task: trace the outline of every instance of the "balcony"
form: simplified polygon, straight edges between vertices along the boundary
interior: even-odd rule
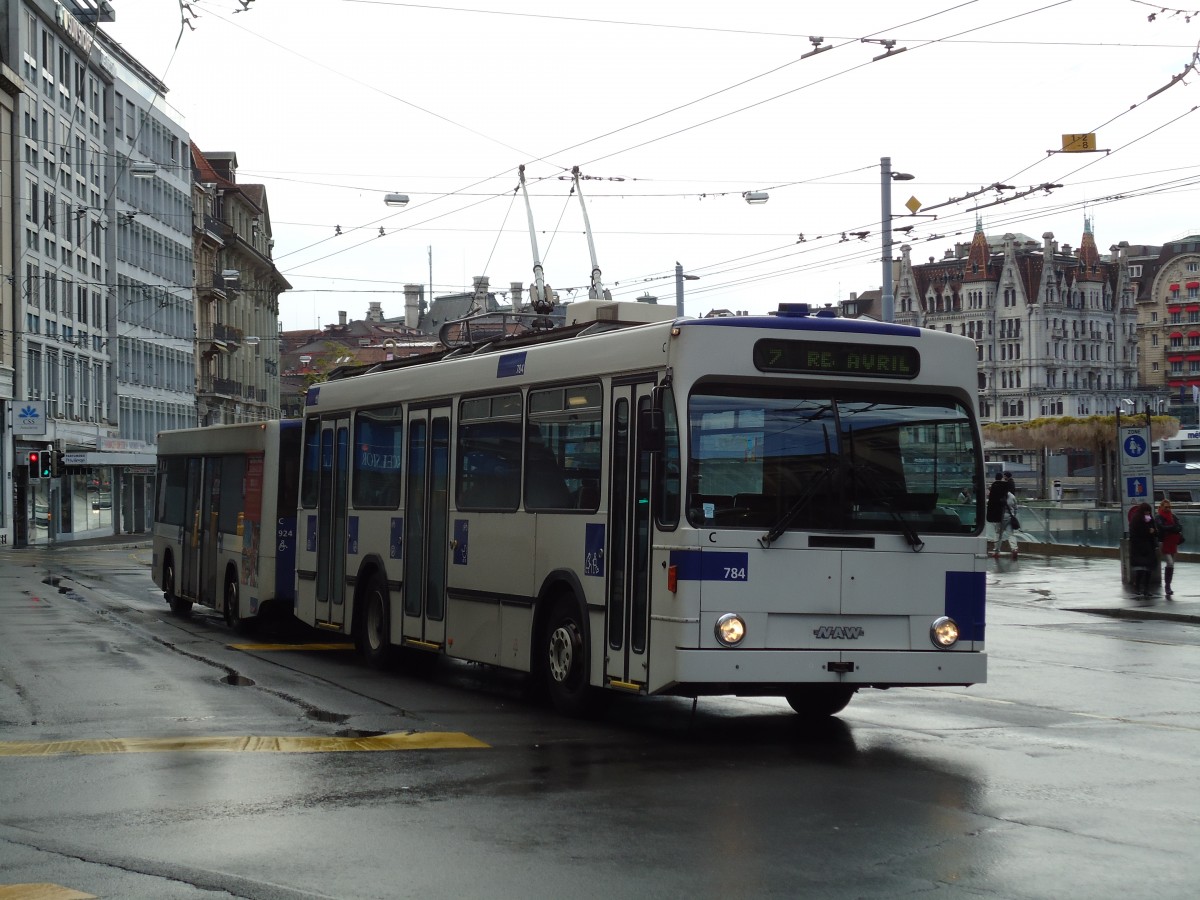
[[[202,356],[212,356],[218,353],[229,353],[237,349],[244,341],[244,333],[241,329],[221,323],[213,323],[209,325],[202,325],[199,339]]]
[[[216,395],[233,399],[240,399],[243,394],[244,386],[240,381],[215,377],[202,377],[200,381],[199,394]]]

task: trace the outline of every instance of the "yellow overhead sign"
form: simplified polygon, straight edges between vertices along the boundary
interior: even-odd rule
[[[908,208],[912,214],[916,214],[921,207],[921,202],[913,195],[905,204],[906,208]]]
[[[1085,134],[1062,134],[1062,152],[1088,152],[1097,150],[1095,133],[1089,133]]]

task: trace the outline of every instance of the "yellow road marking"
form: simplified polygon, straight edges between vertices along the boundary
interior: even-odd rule
[[[266,643],[252,643],[232,644],[228,645],[230,648],[243,651],[315,651],[338,650],[354,650],[354,644],[343,642],[341,643],[318,643],[296,644]]]
[[[0,900],[96,900],[96,895],[81,892],[50,883],[19,884],[0,885]]]
[[[35,742],[0,741],[0,757],[24,757],[129,753],[195,751],[309,753],[415,750],[422,749],[486,749],[490,746],[464,733],[444,732],[414,732],[361,737],[268,736],[187,737],[177,738],[123,738]]]

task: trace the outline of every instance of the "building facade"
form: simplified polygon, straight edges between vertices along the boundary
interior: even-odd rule
[[[280,354],[279,295],[291,287],[272,263],[273,243],[266,192],[262,185],[238,183],[236,153],[203,153],[194,144],[191,148],[193,175],[193,227],[198,301],[196,359],[199,425],[260,421],[280,418]]]
[[[1125,245],[1114,247],[1107,257],[1098,252],[1090,222],[1086,222],[1079,249],[1057,243],[1050,232],[1040,242],[1015,233],[989,239],[979,224],[971,241],[946,252],[944,259],[914,264],[909,245],[902,246],[896,288],[895,322],[963,334],[976,342],[979,410],[984,422],[1022,422],[1044,417],[1112,414],[1133,404],[1140,410],[1162,398],[1139,380],[1138,312]]]
[[[1178,417],[1185,426],[1196,427],[1200,408],[1200,235],[1191,235],[1164,245],[1130,248],[1130,281],[1136,300],[1142,352],[1139,373],[1142,385],[1159,387],[1162,393],[1158,407]]]

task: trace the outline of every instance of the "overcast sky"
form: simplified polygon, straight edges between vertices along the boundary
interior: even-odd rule
[[[881,156],[914,180],[892,183],[896,236],[922,262],[969,238],[979,215],[989,235],[1013,231],[1077,246],[1089,215],[1102,252],[1121,241],[1159,244],[1200,231],[1200,79],[1194,73],[1150,98],[1196,61],[1200,19],[1137,0],[844,0],[838,3],[685,0],[460,0],[456,5],[363,0],[112,0],[118,20],[104,29],[169,86],[168,97],[202,151],[236,151],[241,182],[266,184],[278,266],[294,288],[280,299],[285,330],[329,324],[341,309],[357,319],[378,299],[387,315],[402,314],[402,284],[432,282],[435,294],[467,289],[473,276],[487,274],[495,290],[533,279],[533,254],[516,170],[524,163],[545,279],[565,299],[586,299],[591,267],[580,207],[565,177],[579,165],[603,284],[620,300],[648,293],[674,304],[676,261],[699,279],[686,282],[688,315],[721,308],[766,312],[782,301],[834,302],[881,285]],[[1064,134],[1088,132],[1107,153],[1055,154]],[[411,196],[403,211],[384,206],[388,191]],[[908,217],[908,198],[916,199],[936,217]],[[745,191],[769,192],[766,205],[746,205]],[[1014,189],[958,199],[998,182]],[[1044,183],[1062,185],[991,206]]]

